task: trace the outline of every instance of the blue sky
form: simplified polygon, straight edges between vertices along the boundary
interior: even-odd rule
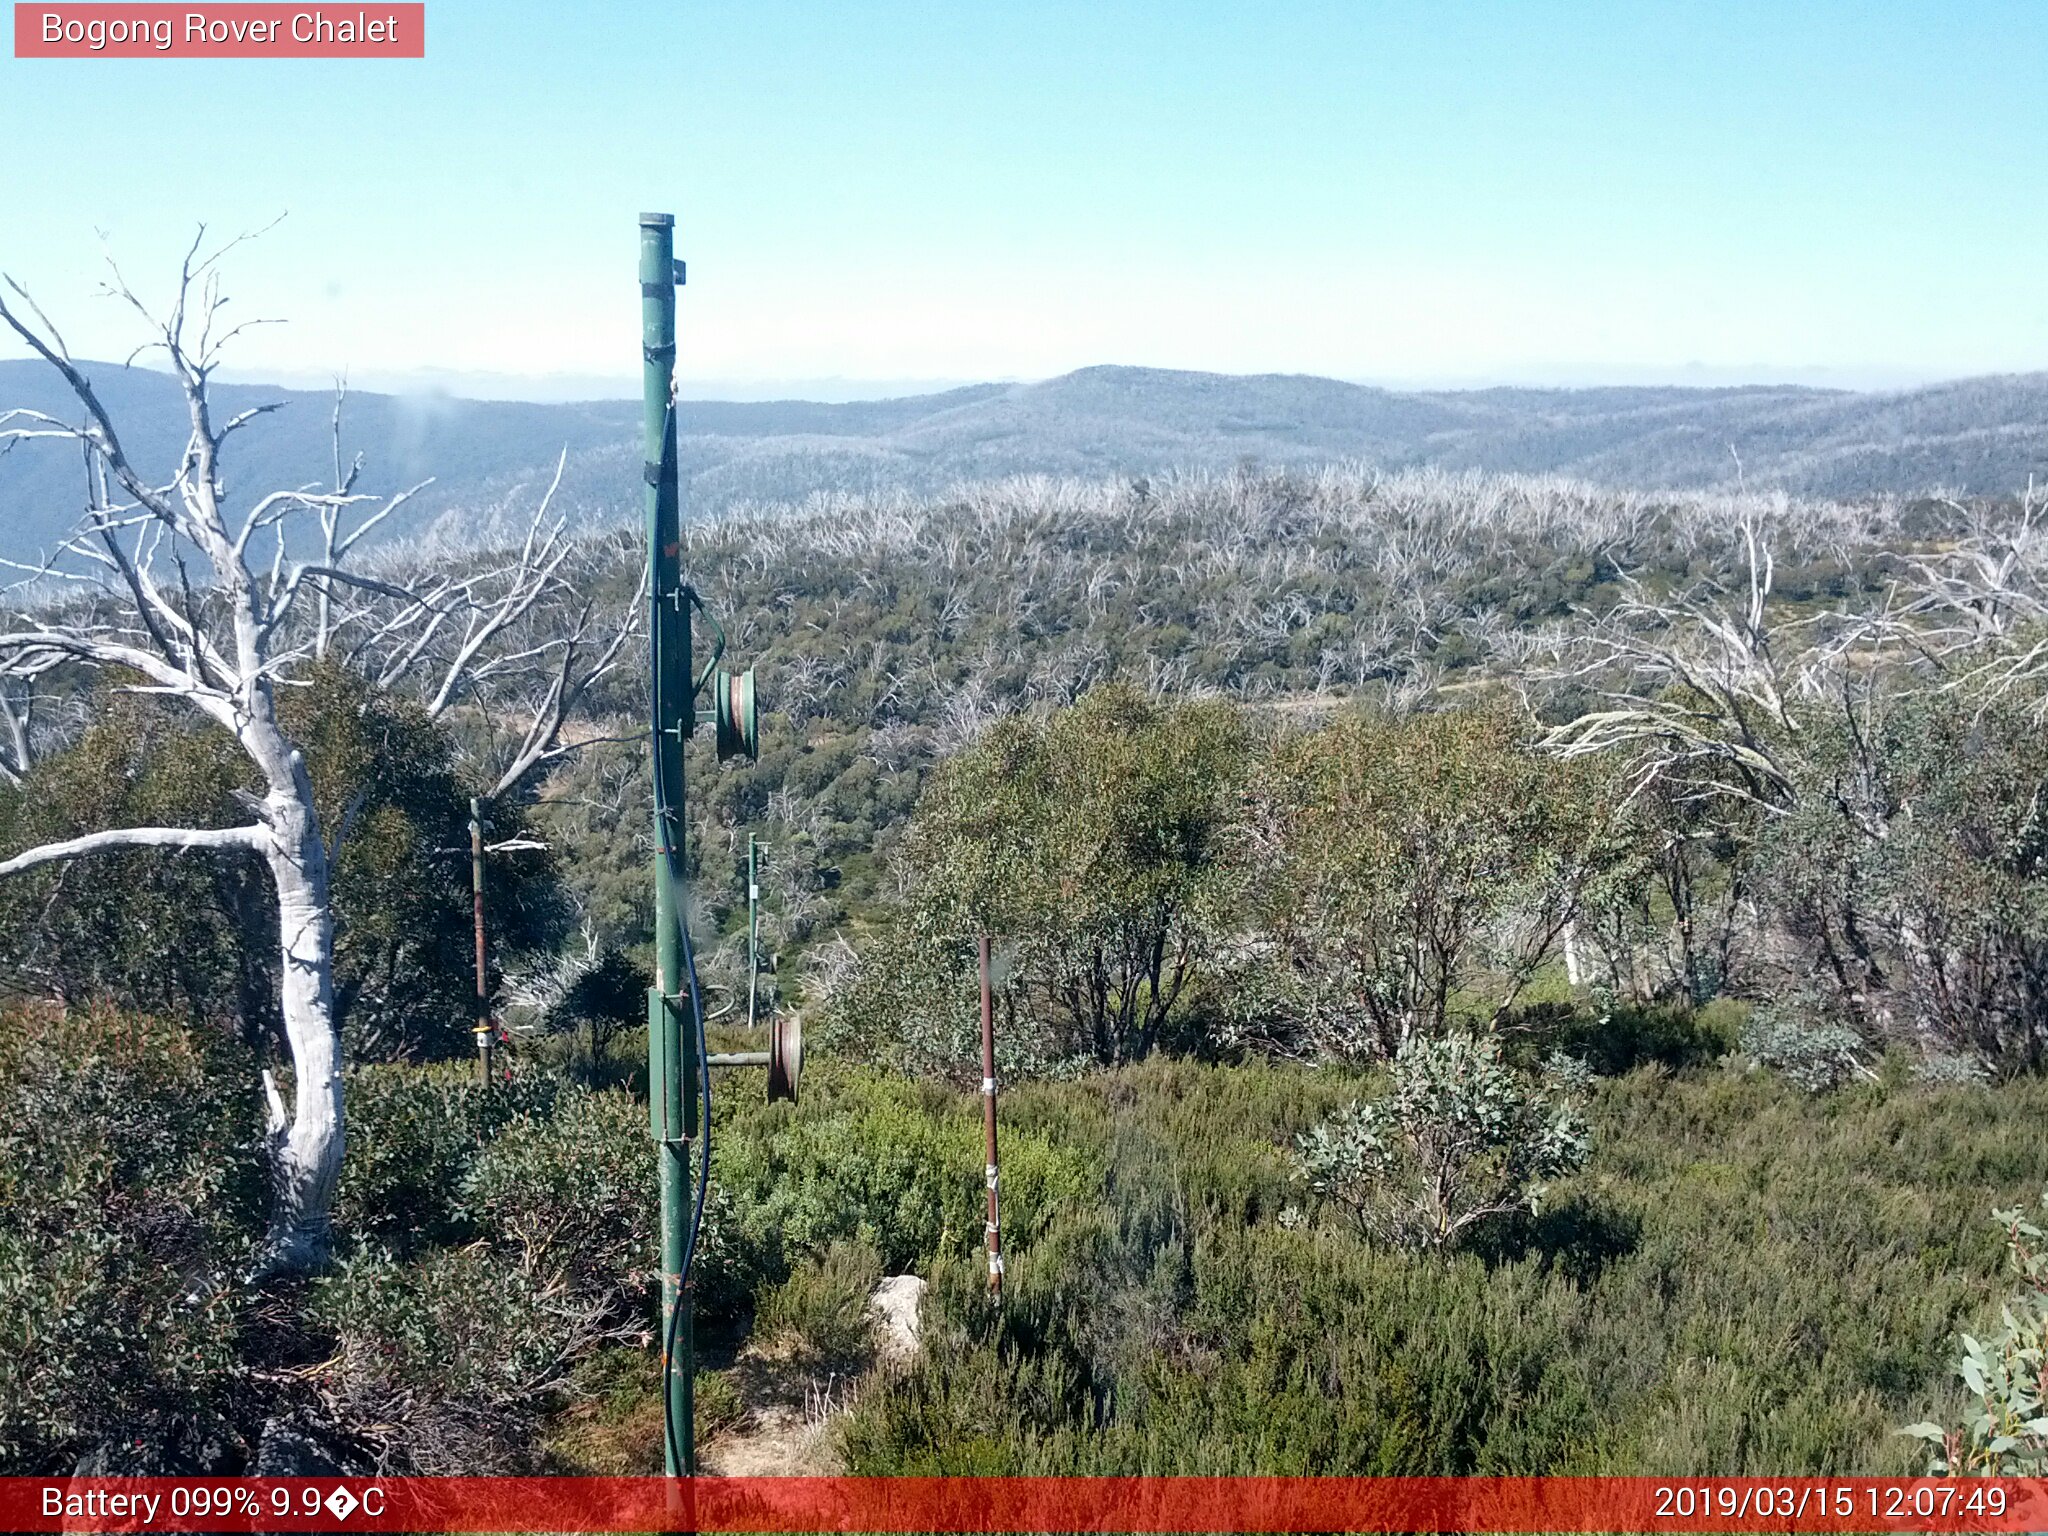
[[[2048,366],[2048,7],[2037,4],[1628,4],[950,0],[532,3],[521,0],[429,0],[425,61],[0,61],[0,267],[30,284],[84,352],[113,353],[126,333],[113,306],[92,299],[102,231],[138,285],[154,286],[197,218],[225,232],[289,216],[229,270],[240,307],[291,322],[248,338],[242,372],[376,380],[419,372],[629,378],[637,336],[632,246],[640,208],[675,210],[688,263],[682,371],[735,392],[790,381],[1039,377],[1096,362],[1324,374],[1391,382],[1803,378],[1874,384]]]

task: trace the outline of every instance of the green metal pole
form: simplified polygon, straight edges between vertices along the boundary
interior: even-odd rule
[[[672,422],[677,268],[673,255],[673,215],[643,212],[639,220],[643,337],[644,435],[653,697],[652,757],[658,787],[655,826],[655,920],[659,980],[649,1007],[650,1115],[658,1148],[661,1227],[662,1366],[665,1386],[665,1467],[671,1477],[695,1473],[693,1394],[694,1350],[691,1298],[682,1285],[683,1257],[694,1191],[690,1174],[690,1140],[695,1131],[695,1062],[692,1039],[683,1026],[691,1007],[679,926],[684,832],[683,744],[694,710],[688,608],[680,573],[679,490]]]

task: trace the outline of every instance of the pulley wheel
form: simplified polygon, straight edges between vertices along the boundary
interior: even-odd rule
[[[800,1015],[792,1014],[775,1016],[770,1025],[767,1095],[769,1101],[785,1100],[792,1103],[797,1101],[802,1062],[802,1032]]]
[[[754,670],[750,668],[736,673],[721,669],[714,671],[712,687],[716,753],[720,762],[742,754],[750,761],[758,761],[758,719]]]

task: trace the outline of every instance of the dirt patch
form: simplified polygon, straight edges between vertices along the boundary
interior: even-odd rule
[[[877,1327],[874,1358],[827,1367],[806,1359],[787,1341],[752,1341],[736,1355],[727,1377],[742,1408],[737,1422],[699,1446],[700,1470],[718,1476],[824,1476],[844,1473],[834,1421],[850,1407],[861,1389],[879,1374],[901,1370],[916,1356],[924,1281],[909,1275],[883,1279],[870,1301],[870,1315]]]
[[[786,1346],[749,1344],[735,1360],[728,1374],[743,1409],[737,1422],[699,1447],[701,1470],[719,1476],[771,1476],[832,1475],[841,1471],[832,1422],[851,1405],[863,1375],[860,1369],[820,1369],[794,1357]]]

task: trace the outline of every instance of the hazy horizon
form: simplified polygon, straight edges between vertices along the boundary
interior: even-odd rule
[[[1464,392],[1503,388],[1542,390],[1662,387],[1710,389],[1771,386],[1884,393],[1985,376],[1864,368],[1785,367],[1711,368],[1700,364],[1628,370],[1557,369],[1486,375],[1400,377],[1323,374],[1283,368],[1237,370],[1175,369],[1149,363],[1105,360],[1058,373],[1025,378],[991,375],[938,378],[683,378],[678,383],[681,399],[702,401],[847,403],[916,397],[989,384],[1029,385],[1093,367],[1120,367],[1152,371],[1213,373],[1226,377],[1293,376],[1322,378],[1395,392]],[[571,373],[497,373],[441,369],[371,370],[347,375],[351,390],[384,394],[553,404],[638,398],[642,384],[636,376]],[[283,368],[266,370],[226,369],[219,376],[226,382],[301,390],[332,388],[338,373]]]
[[[0,127],[33,158],[63,124],[63,158],[93,175],[13,174],[0,268],[29,286],[81,355],[124,357],[136,336],[118,306],[97,302],[101,230],[139,292],[158,302],[196,223],[223,235],[285,221],[233,256],[226,278],[238,314],[289,320],[243,336],[229,362],[246,375],[405,377],[431,370],[476,378],[629,380],[637,359],[636,216],[672,210],[690,281],[682,297],[681,371],[755,397],[796,380],[861,395],[915,381],[1052,377],[1107,359],[1222,373],[1284,372],[1413,386],[1813,380],[1867,387],[2031,369],[2048,359],[2048,308],[2034,267],[2048,212],[2023,192],[2048,157],[2037,83],[2048,60],[2048,8],[2004,3],[1655,6],[1600,0],[1565,8],[1308,0],[1251,8],[1194,0],[1056,0],[1014,9],[881,0],[854,9],[790,0],[560,9],[541,0],[434,0],[423,60],[8,60]]]

